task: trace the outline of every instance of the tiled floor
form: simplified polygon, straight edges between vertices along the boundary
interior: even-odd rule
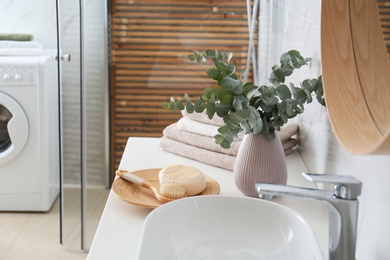
[[[72,259],[70,260],[86,259],[87,254],[80,249],[80,232],[74,232],[63,246],[59,241],[60,237],[59,214],[59,200],[57,199],[52,208],[48,213],[22,213],[0,212],[0,260],[22,260],[26,259],[33,260],[45,260]],[[97,226],[109,192],[109,189],[97,199],[91,214],[87,215],[97,219],[88,219],[89,223]]]

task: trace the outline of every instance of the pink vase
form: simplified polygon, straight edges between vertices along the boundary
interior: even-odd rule
[[[257,182],[277,184],[287,184],[287,169],[285,157],[282,145],[279,137],[276,133],[276,138],[273,140],[269,140],[264,134],[246,134],[241,143],[237,156],[234,167],[233,175],[235,184],[240,191],[247,196],[254,197],[258,197],[258,192],[256,191],[255,184]]]

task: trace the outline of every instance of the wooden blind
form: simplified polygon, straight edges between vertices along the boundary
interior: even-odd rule
[[[180,112],[172,112],[162,108],[161,103],[169,100],[169,96],[182,97],[184,93],[194,96],[203,94],[203,88],[216,86],[214,82],[206,77],[205,71],[211,64],[192,63],[186,57],[195,50],[202,51],[208,49],[223,51],[233,51],[235,60],[241,67],[245,66],[249,39],[247,19],[247,9],[245,0],[198,0],[194,1],[172,0],[113,0],[111,8],[111,73],[111,172],[114,172],[118,165],[128,137],[134,136],[145,137],[161,137],[163,129],[167,126],[177,121],[181,116]]]
[[[388,54],[390,59],[390,1],[388,0],[378,0],[379,15],[382,27],[382,31]]]

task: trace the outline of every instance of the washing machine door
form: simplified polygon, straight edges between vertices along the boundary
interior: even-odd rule
[[[29,126],[27,117],[22,107],[18,103],[18,102],[8,95],[0,91],[0,165],[3,165],[7,163],[18,156],[23,150],[28,140],[29,132]]]

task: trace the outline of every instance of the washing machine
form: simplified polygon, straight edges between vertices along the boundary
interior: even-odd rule
[[[57,65],[54,54],[38,56],[0,56],[0,211],[48,211],[59,194],[59,131],[58,116],[59,112],[58,95]]]

